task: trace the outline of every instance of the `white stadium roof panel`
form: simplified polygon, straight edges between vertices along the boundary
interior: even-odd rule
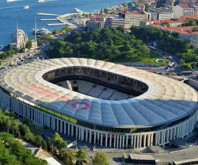
[[[62,58],[60,59],[41,60],[14,68],[6,72],[1,79],[1,86],[12,93],[28,101],[34,101],[39,105],[62,114],[87,123],[103,126],[122,128],[143,128],[155,126],[158,126],[181,119],[193,112],[197,106],[198,96],[196,91],[189,86],[179,81],[130,67],[98,60],[79,58]],[[96,98],[72,91],[51,83],[43,79],[44,74],[50,71],[67,67],[71,67],[75,66],[80,67],[79,66],[102,70],[135,79],[143,82],[148,86],[148,90],[144,93],[136,97],[124,100],[105,100]]]

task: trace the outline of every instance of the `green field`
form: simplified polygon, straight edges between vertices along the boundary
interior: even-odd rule
[[[150,53],[150,57],[144,58],[143,58],[139,61],[137,61],[137,62],[149,64],[165,65],[167,65],[169,61],[169,60],[163,57],[152,51]],[[156,59],[164,59],[164,61],[162,62],[156,62]]]

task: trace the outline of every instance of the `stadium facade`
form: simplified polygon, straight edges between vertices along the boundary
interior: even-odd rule
[[[41,60],[27,64],[8,70],[1,76],[0,85],[0,103],[2,108],[12,110],[18,115],[31,120],[36,124],[48,127],[54,130],[90,143],[103,146],[117,148],[138,148],[156,145],[164,146],[174,139],[189,136],[192,132],[198,116],[197,108],[198,94],[194,89],[187,85],[176,80],[152,73],[121,65],[97,60],[80,58],[62,58],[60,59]],[[86,82],[91,82],[97,85],[93,86],[97,93],[97,97],[89,96],[85,93],[84,94],[78,91],[85,91],[88,87],[72,84],[74,90],[70,90],[57,85],[59,82],[68,80],[80,82],[82,80]],[[108,99],[113,88],[117,96],[119,92],[126,93],[131,97],[120,99]],[[96,89],[98,85],[102,86],[106,88]]]

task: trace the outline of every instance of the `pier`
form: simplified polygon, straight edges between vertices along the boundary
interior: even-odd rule
[[[37,13],[37,15],[52,16],[60,16],[58,14],[46,13]]]
[[[50,18],[52,19],[39,19],[42,21],[57,21],[59,19],[55,18]]]
[[[46,24],[49,26],[57,26],[68,25],[65,23],[54,23],[50,24]]]

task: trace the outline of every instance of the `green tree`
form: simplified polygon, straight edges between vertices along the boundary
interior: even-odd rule
[[[64,148],[67,146],[67,142],[63,140],[57,132],[55,132],[53,140],[54,145],[59,149]]]
[[[77,151],[77,155],[76,155],[78,163],[78,164],[82,164],[83,160],[86,159],[86,154],[85,150],[81,148],[81,149]]]
[[[94,157],[93,160],[93,165],[109,165],[108,159],[105,153],[103,152],[97,152]]]
[[[163,26],[170,27],[170,23],[166,21],[161,24]]]
[[[109,10],[110,9],[105,8],[104,11],[105,14],[108,14]]]
[[[145,5],[145,11],[148,12],[149,8],[149,4],[147,2]]]
[[[28,49],[32,48],[32,41],[30,40],[28,40],[25,47]]]
[[[196,20],[190,18],[190,20],[189,18],[186,22],[181,25],[183,26],[196,26],[197,24]]]

